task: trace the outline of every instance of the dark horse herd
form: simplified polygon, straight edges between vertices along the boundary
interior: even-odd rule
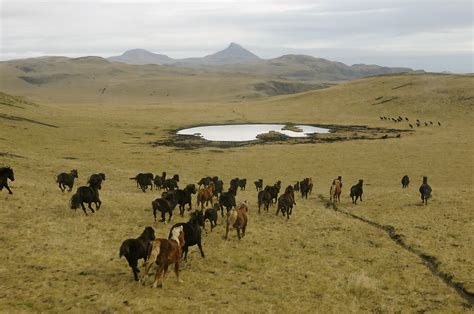
[[[226,220],[226,240],[230,228],[235,228],[239,239],[245,235],[249,211],[246,201],[237,205],[236,197],[239,190],[245,190],[247,179],[235,178],[230,181],[228,190],[224,191],[224,183],[216,176],[203,178],[196,184],[188,184],[181,190],[178,185],[179,178],[177,174],[170,178],[166,178],[166,171],[159,176],[155,176],[151,173],[141,173],[130,179],[135,180],[138,188],[145,192],[149,188],[163,191],[160,197],[152,201],[152,206],[155,223],[157,219],[157,212],[161,213],[160,221],[166,223],[165,214],[169,215],[168,222],[170,222],[175,206],[179,207],[180,216],[184,216],[186,205],[188,211],[192,210],[192,195],[196,194],[197,206],[202,209],[191,212],[189,221],[185,223],[177,223],[171,227],[168,239],[156,239],[153,227],[147,227],[138,238],[125,240],[120,247],[119,255],[126,258],[136,281],[141,280],[145,283],[149,268],[155,263],[159,266],[153,286],[162,285],[170,264],[174,264],[176,276],[179,281],[179,262],[182,257],[187,261],[188,247],[197,245],[203,258],[205,257],[201,241],[201,228],[205,229],[205,221],[209,221],[212,229],[216,226],[219,210],[224,218],[224,207],[227,211]],[[280,213],[289,219],[296,204],[295,192],[300,192],[303,199],[307,198],[313,188],[313,178],[307,177],[293,185],[288,185],[280,196],[281,181],[264,187],[262,178],[254,182],[257,192],[258,214],[261,209],[268,212],[270,206],[276,203],[276,216]],[[80,186],[70,200],[70,208],[75,209],[81,207],[87,216],[87,212],[84,203],[94,214],[93,203],[96,210],[100,209],[101,203],[99,193],[106,178],[104,173],[90,175],[86,186]],[[78,171],[74,169],[67,173],[60,173],[57,177],[56,181],[61,191],[72,191],[75,181],[78,177]],[[0,191],[6,188],[9,194],[13,194],[8,184],[8,180],[15,181],[13,169],[9,167],[0,167]],[[331,184],[330,193],[330,201],[339,203],[342,187],[342,177],[338,176]],[[354,205],[358,200],[362,201],[363,187],[363,179],[350,188],[350,196]],[[419,189],[422,201],[426,206],[432,191],[427,177],[423,177],[423,182]],[[145,259],[145,274],[139,279],[138,259]],[[409,188],[409,178],[406,174],[401,180],[402,188]]]

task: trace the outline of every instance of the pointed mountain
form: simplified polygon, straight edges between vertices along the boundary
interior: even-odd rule
[[[174,63],[176,60],[162,54],[156,54],[143,49],[133,49],[125,52],[122,55],[118,56],[109,57],[108,60],[113,61],[124,62],[124,63],[140,65],[147,64],[159,64],[161,65]]]
[[[237,44],[232,42],[227,48],[211,55],[205,56],[203,59],[207,61],[208,63],[213,64],[219,65],[224,64],[229,64],[246,63],[260,60],[260,58],[251,52],[247,50],[241,46]]]

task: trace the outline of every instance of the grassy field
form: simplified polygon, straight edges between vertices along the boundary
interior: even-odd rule
[[[472,294],[474,290],[473,130],[474,77],[426,74],[383,76],[359,80],[318,91],[233,103],[234,96],[211,97],[210,87],[196,98],[203,100],[192,104],[187,93],[173,102],[152,102],[122,92],[116,105],[111,97],[106,103],[100,103],[74,89],[66,96],[19,86],[3,91],[31,97],[38,105],[0,94],[0,163],[14,167],[16,180],[10,184],[14,194],[0,193],[0,254],[3,260],[0,267],[0,312],[150,312],[276,312],[472,312],[472,301],[462,297],[430,270],[420,257],[396,244],[385,231],[341,212],[345,212],[382,225],[392,226],[405,244],[414,250],[436,258],[439,269]],[[138,236],[146,226],[153,226],[160,237],[167,237],[170,225],[154,224],[150,202],[161,194],[157,191],[141,192],[129,178],[140,172],[162,173],[180,174],[180,185],[195,183],[203,176],[216,175],[224,179],[226,189],[230,179],[237,176],[249,180],[247,190],[238,193],[237,201],[248,201],[251,211],[247,234],[240,242],[234,231],[228,241],[224,241],[225,226],[221,219],[217,228],[203,236],[204,260],[196,247],[191,247],[187,263],[183,264],[179,285],[171,273],[163,289],[153,289],[135,283],[126,261],[117,257],[121,241]],[[309,144],[276,143],[227,149],[209,148],[178,150],[171,147],[152,147],[151,142],[168,137],[171,129],[201,123],[273,122],[350,124],[409,129],[408,122],[398,123],[383,121],[378,116],[399,116],[432,122],[436,125],[415,127],[415,131],[396,139]],[[299,197],[290,220],[275,216],[275,206],[267,213],[257,214],[257,194],[251,182],[261,177],[267,185],[280,179],[285,187],[311,175],[316,186],[307,201]],[[97,213],[88,216],[67,207],[72,193],[61,193],[55,182],[56,175],[74,168],[80,173],[75,187],[85,184],[90,173],[104,172],[107,178],[101,191],[102,207]],[[343,177],[343,196],[337,212],[327,203],[330,183],[338,174]],[[421,205],[418,189],[423,175],[427,175],[434,194],[427,206]],[[350,201],[348,188],[364,178],[364,201],[354,206]],[[402,190],[400,180],[405,173],[411,177],[410,187]],[[176,215],[174,222],[187,220]]]

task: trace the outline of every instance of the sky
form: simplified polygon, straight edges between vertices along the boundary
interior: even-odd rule
[[[178,0],[0,0],[0,60],[6,60],[53,55],[75,57],[92,55],[106,57],[122,54],[126,50],[140,48],[178,58],[204,56],[226,48],[230,42],[236,42],[261,57],[266,59],[288,54],[304,54],[350,64],[362,63],[389,66],[402,66],[436,72],[448,71],[458,73],[474,73],[473,39],[474,33],[474,1],[468,0],[242,0],[206,0],[202,1]]]

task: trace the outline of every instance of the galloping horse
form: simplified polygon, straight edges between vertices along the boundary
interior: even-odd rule
[[[1,168],[0,169],[0,191],[5,187],[9,192],[9,194],[13,194],[8,185],[7,179],[9,179],[12,181],[14,181],[15,180],[13,170],[9,167],[3,167]]]
[[[160,266],[156,273],[155,280],[153,284],[154,289],[158,286],[163,287],[163,282],[167,275],[169,265],[175,263],[175,272],[178,282],[182,282],[179,278],[179,265],[182,254],[182,247],[185,242],[184,237],[183,226],[179,226],[172,229],[170,239],[163,239],[161,238],[151,241],[148,250],[148,255],[147,260],[144,265],[145,267],[145,271],[142,280],[143,284],[145,285],[149,270],[155,262]]]
[[[335,179],[332,184],[330,190],[330,201],[336,201],[340,202],[341,188],[341,183],[339,179]]]
[[[212,206],[213,204],[213,199],[215,187],[214,183],[211,181],[207,187],[200,190],[199,191],[197,195],[197,205],[201,204],[201,208],[203,209],[204,208],[204,204],[207,206],[210,200]]]

